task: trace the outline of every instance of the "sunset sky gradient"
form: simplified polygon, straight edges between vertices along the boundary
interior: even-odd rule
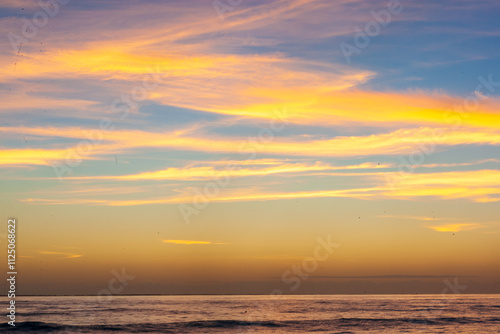
[[[494,0],[396,1],[340,0],[239,1],[67,0],[43,9],[37,0],[12,0],[0,2],[0,117],[0,204],[3,222],[12,216],[18,218],[19,291],[25,294],[96,294],[112,277],[111,271],[124,269],[136,277],[122,293],[269,293],[277,287],[286,293],[438,293],[444,288],[443,277],[458,278],[470,292],[500,292],[500,43],[499,2]],[[281,278],[283,273],[313,255],[319,239],[329,237],[340,245],[294,292]],[[346,44],[358,51],[346,55]]]

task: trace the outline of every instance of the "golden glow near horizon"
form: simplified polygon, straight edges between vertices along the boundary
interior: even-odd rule
[[[138,278],[131,285],[131,292],[169,293],[182,286],[183,292],[222,292],[216,284],[235,283],[235,291],[255,292],[244,285],[252,281],[261,293],[281,280],[282,274],[294,266],[310,267],[311,291],[321,293],[320,277],[429,276],[451,275],[473,277],[485,292],[499,280],[500,138],[500,75],[497,71],[498,23],[491,21],[496,30],[473,29],[466,33],[455,27],[466,19],[464,10],[477,19],[498,9],[496,1],[468,2],[448,6],[404,3],[401,11],[362,47],[353,26],[364,27],[382,7],[364,0],[346,1],[307,0],[244,2],[225,13],[218,13],[209,2],[153,1],[122,3],[65,4],[39,28],[30,19],[43,8],[35,1],[7,1],[0,5],[0,32],[4,51],[0,55],[0,174],[0,204],[5,217],[18,217],[20,261],[27,276],[26,293],[74,293],[80,289],[91,294],[111,269],[124,267]],[[340,246],[331,252],[324,244],[328,236]],[[435,22],[436,12],[447,12],[442,21]],[[350,43],[354,49],[347,55],[342,43]],[[456,42],[456,34],[463,35],[463,45]],[[134,285],[159,287],[142,290]],[[64,281],[68,288],[56,287]]]

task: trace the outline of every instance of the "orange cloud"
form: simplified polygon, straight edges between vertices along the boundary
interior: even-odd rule
[[[51,17],[51,25],[62,22],[71,27],[74,41],[63,38],[67,31],[50,30],[55,37],[42,51],[35,47],[25,49],[19,61],[23,64],[12,71],[13,61],[4,56],[1,82],[10,83],[20,78],[28,80],[70,78],[76,80],[90,80],[100,87],[115,91],[118,96],[124,93],[123,87],[138,85],[152,70],[162,83],[149,92],[148,99],[159,103],[228,115],[237,115],[255,118],[274,119],[274,109],[285,104],[289,109],[288,123],[324,126],[354,124],[387,127],[396,125],[439,126],[455,125],[458,116],[461,125],[469,127],[499,129],[500,119],[496,99],[483,100],[478,110],[468,115],[458,115],[451,110],[463,103],[463,98],[430,92],[374,92],[355,89],[377,75],[372,71],[358,69],[340,64],[291,58],[284,54],[245,54],[230,40],[216,37],[225,33],[266,31],[268,38],[254,39],[258,45],[273,43],[275,38],[323,38],[352,33],[346,26],[372,19],[368,11],[356,10],[363,3],[293,0],[238,6],[238,10],[227,14],[229,19],[222,24],[215,11],[204,6],[189,6],[188,12],[184,3],[164,5],[151,3],[117,8],[115,13],[131,25],[116,27],[108,23],[108,10],[68,11],[67,16]],[[25,95],[28,83],[21,82],[22,89],[4,94],[2,112],[12,112],[13,108],[56,107],[67,108],[65,116],[82,117],[81,110],[102,111],[102,105],[91,99],[74,101],[61,98],[45,98],[38,94]],[[320,32],[309,24],[311,18],[325,25],[332,14],[337,18],[335,25]],[[100,33],[88,34],[88,26],[107,29],[105,41]],[[19,3],[36,4],[32,1],[20,2],[9,0],[9,7]],[[11,31],[10,23],[0,31]],[[144,16],[152,19],[147,21],[136,19]],[[206,39],[207,34],[213,34],[214,38]],[[170,19],[159,19],[164,15]],[[230,85],[231,93],[226,90]]]
[[[6,75],[30,77],[48,77],[72,74],[76,76],[99,77],[107,80],[116,79],[139,82],[152,72],[156,72],[153,77],[158,80],[147,98],[163,104],[223,114],[269,119],[274,119],[276,109],[286,104],[288,111],[287,121],[295,124],[327,125],[361,124],[383,126],[405,125],[436,126],[461,126],[499,129],[500,115],[497,108],[498,101],[493,98],[481,101],[478,111],[467,113],[459,109],[465,99],[427,92],[400,93],[394,92],[372,92],[351,89],[373,78],[374,73],[352,69],[337,65],[334,70],[326,71],[312,70],[306,62],[277,55],[225,55],[159,54],[156,50],[146,54],[141,47],[140,53],[130,49],[131,45],[125,45],[95,46],[87,49],[59,50],[41,56],[36,54],[14,72],[5,70]],[[35,97],[28,97],[29,103],[43,106],[71,104],[71,100],[58,100]],[[22,99],[7,96],[6,102],[16,108],[27,108]],[[81,108],[91,106],[92,101],[80,101]],[[227,94],[228,83],[232,89],[232,94]],[[327,68],[334,65],[316,64]]]
[[[160,79],[160,84],[151,82],[156,86],[149,94],[148,98],[163,104],[229,115],[274,119],[276,109],[286,104],[289,114],[286,121],[297,124],[330,125],[361,124],[387,126],[411,124],[425,126],[452,126],[456,125],[499,129],[500,119],[496,100],[482,101],[478,110],[470,113],[460,113],[454,110],[463,103],[463,98],[452,97],[441,94],[419,92],[409,93],[359,91],[352,88],[369,80],[373,73],[337,66],[336,72],[306,70],[307,64],[299,60],[287,59],[280,56],[210,55],[180,55],[156,54],[144,55],[144,50],[137,54],[127,50],[128,46],[114,46],[80,50],[66,50],[33,57],[40,58],[24,64],[14,75],[45,77],[70,73],[81,76],[99,76],[105,79],[118,79],[138,82],[151,72],[156,72],[154,77]],[[40,100],[39,105],[70,103],[63,100],[57,102],[30,97],[30,103]],[[7,99],[18,109],[20,99]],[[230,81],[233,93],[227,94],[227,86]],[[90,101],[80,101],[82,106],[89,105]],[[167,80],[173,77],[177,80]]]

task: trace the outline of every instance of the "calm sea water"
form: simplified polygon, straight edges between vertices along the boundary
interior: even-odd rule
[[[316,295],[312,296],[127,296],[115,297],[108,301],[98,302],[95,297],[17,297],[16,332],[93,333],[146,333],[150,332],[169,333],[393,333],[500,333],[500,295],[364,295],[360,296]],[[12,327],[7,325],[5,315],[0,331],[12,331]]]

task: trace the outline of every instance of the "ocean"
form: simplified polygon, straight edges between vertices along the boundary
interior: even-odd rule
[[[5,315],[0,331],[51,333],[262,333],[455,333],[500,333],[500,295],[447,295],[305,295],[271,296],[118,296],[99,300],[95,297],[16,297],[16,327],[9,326]]]

